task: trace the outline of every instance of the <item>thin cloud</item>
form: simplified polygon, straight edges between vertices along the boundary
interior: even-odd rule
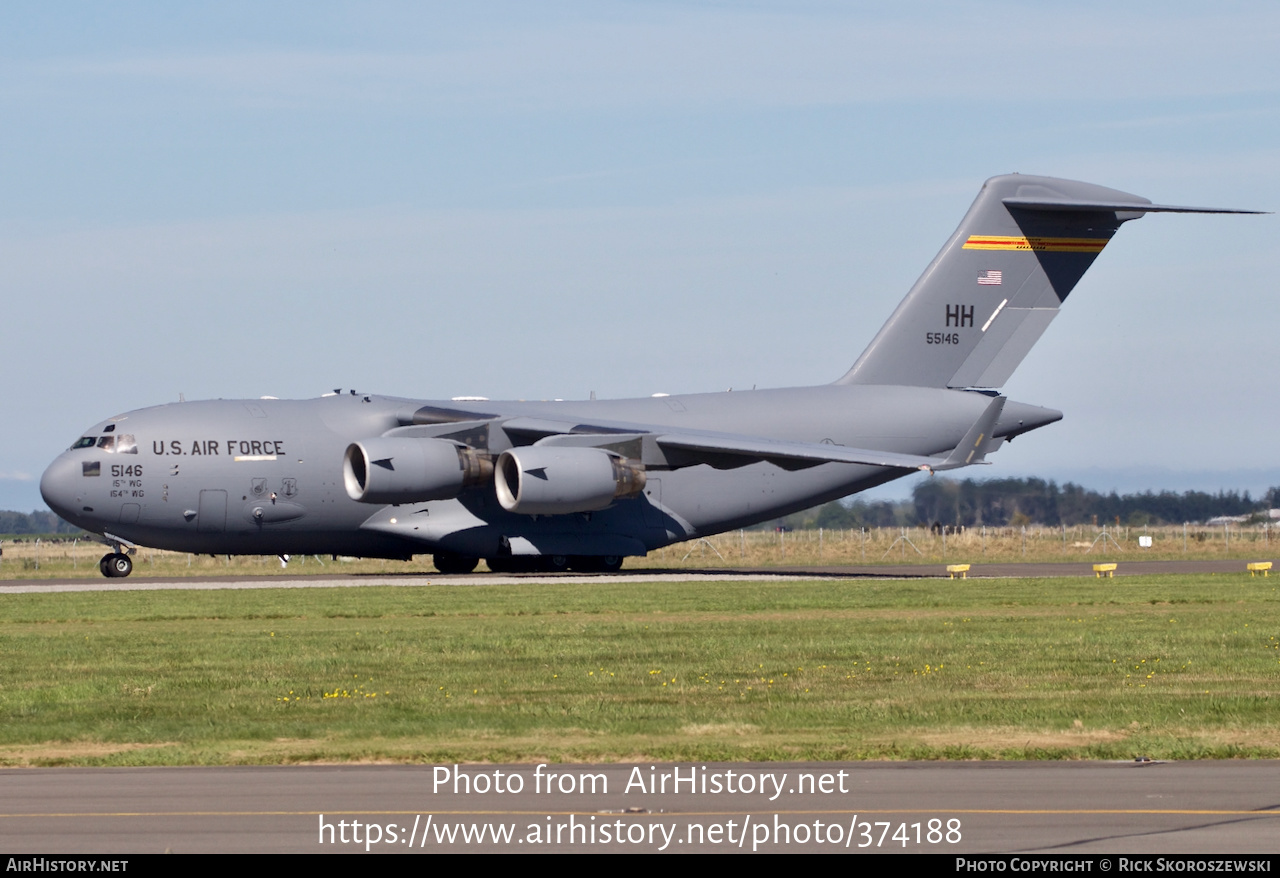
[[[1105,28],[1086,15],[1063,16],[1060,9],[987,4],[916,14],[909,8],[890,16],[833,8],[796,13],[715,7],[640,7],[537,23],[471,29],[422,48],[387,51],[278,46],[229,51],[182,51],[122,57],[48,59],[7,65],[10,82],[85,85],[92,91],[142,81],[181,96],[194,91],[248,104],[338,105],[382,103],[472,111],[538,111],[647,106],[686,108],[710,104],[793,107],[940,99],[984,103],[1055,100],[1116,100],[1135,95],[1179,97],[1274,92],[1277,87],[1271,52],[1280,29],[1280,11],[1267,5],[1242,13],[1199,9],[1151,14],[1140,9],[1108,8]]]

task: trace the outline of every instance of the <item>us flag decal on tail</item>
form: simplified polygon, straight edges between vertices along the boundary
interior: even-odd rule
[[[1002,285],[1002,271],[998,270],[988,270],[979,274],[977,281],[979,285]]]

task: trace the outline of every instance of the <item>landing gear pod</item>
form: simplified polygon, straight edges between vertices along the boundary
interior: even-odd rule
[[[503,452],[496,463],[495,484],[497,497],[504,510],[524,514],[547,515],[596,511],[606,508],[616,499],[633,495],[643,490],[647,478],[643,466],[597,448],[569,447],[520,447]]]
[[[473,449],[440,439],[410,439],[376,438],[353,443],[345,451],[343,466],[344,482],[348,495],[355,501],[378,504],[394,504],[449,499],[457,496],[464,488],[483,482],[493,471],[491,459]]]

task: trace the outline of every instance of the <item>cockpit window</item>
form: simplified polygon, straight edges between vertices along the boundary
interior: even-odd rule
[[[108,453],[137,454],[138,451],[134,434],[121,434],[117,436],[102,436],[97,441],[97,447]]]
[[[93,447],[96,443],[96,438],[91,436],[87,436],[79,438],[71,447],[72,450],[76,449],[89,447]]]

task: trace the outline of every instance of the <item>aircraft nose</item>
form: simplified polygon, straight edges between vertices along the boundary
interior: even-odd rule
[[[81,477],[81,464],[64,454],[57,459],[45,470],[40,482],[40,491],[45,502],[52,510],[64,519],[74,521],[80,509],[82,499],[78,495],[79,481]]]

